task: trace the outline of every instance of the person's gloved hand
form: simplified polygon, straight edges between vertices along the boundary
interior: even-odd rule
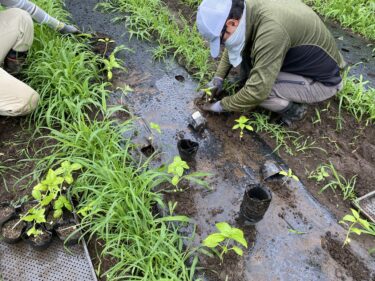
[[[72,25],[64,24],[62,28],[58,30],[61,34],[79,34],[81,33],[77,28]]]
[[[214,103],[206,103],[201,106],[201,109],[204,111],[212,112],[216,113],[220,113],[225,111],[224,110],[221,105],[221,101],[218,101]]]
[[[219,77],[214,77],[205,87],[205,88],[200,91],[201,96],[205,95],[209,96],[210,99],[214,97],[215,97],[219,96],[223,89],[223,79]]]

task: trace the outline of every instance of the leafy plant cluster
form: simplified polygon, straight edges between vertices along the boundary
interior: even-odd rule
[[[26,222],[32,223],[33,225],[27,232],[27,236],[36,236],[42,234],[42,230],[37,227],[37,224],[46,223],[46,211],[52,208],[53,210],[53,217],[57,219],[62,217],[64,209],[70,212],[73,211],[73,207],[65,195],[67,190],[74,180],[71,172],[81,169],[81,165],[76,163],[71,164],[69,161],[64,161],[59,168],[55,170],[51,169],[48,172],[44,180],[43,180],[35,186],[32,191],[32,196],[37,202],[36,206],[29,209],[26,214],[23,214],[20,219]]]
[[[222,263],[223,261],[224,255],[230,251],[234,251],[237,255],[242,256],[244,251],[238,246],[233,244],[237,243],[245,248],[249,247],[246,240],[245,240],[243,231],[237,228],[231,227],[228,223],[224,222],[216,223],[216,227],[219,231],[211,234],[204,239],[203,244],[205,246],[212,250],[220,259]]]

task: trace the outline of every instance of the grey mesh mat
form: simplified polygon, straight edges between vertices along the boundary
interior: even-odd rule
[[[9,245],[0,240],[0,281],[95,281],[97,280],[89,257],[87,253],[86,246],[82,244],[69,248],[68,252],[60,241],[55,240],[47,250],[40,252],[33,250],[26,242],[21,242],[15,245]]]
[[[373,191],[358,199],[357,200],[357,204],[362,212],[371,220],[375,223],[375,191]]]

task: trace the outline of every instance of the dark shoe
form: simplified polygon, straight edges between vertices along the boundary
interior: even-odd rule
[[[22,68],[25,63],[27,55],[27,52],[18,52],[11,50],[7,55],[4,62],[4,70],[8,72],[10,74],[14,76],[16,76],[21,72]]]
[[[290,102],[288,106],[284,111],[280,112],[281,118],[281,122],[286,125],[290,127],[296,121],[301,121],[306,116],[307,110],[307,105],[303,104],[293,103],[295,102]]]

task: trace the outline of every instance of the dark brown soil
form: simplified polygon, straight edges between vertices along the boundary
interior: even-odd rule
[[[294,172],[304,183],[311,192],[321,203],[329,208],[339,220],[349,211],[351,204],[348,200],[344,201],[340,190],[333,191],[329,189],[319,195],[319,192],[326,183],[318,183],[314,180],[308,178],[309,174],[316,169],[319,165],[332,163],[338,172],[348,180],[357,174],[357,181],[355,189],[355,193],[358,198],[374,190],[375,172],[375,127],[371,125],[367,126],[358,123],[351,115],[346,112],[342,112],[343,122],[343,131],[336,131],[336,118],[338,115],[338,104],[333,100],[329,101],[310,108],[307,116],[304,121],[295,123],[293,129],[305,137],[309,137],[316,142],[314,146],[318,147],[324,150],[316,149],[292,156],[288,154],[281,148],[280,155]],[[271,147],[276,147],[275,141],[267,134],[261,133],[261,136],[269,143]],[[321,123],[314,125],[312,121],[315,117],[315,108],[320,111],[321,119]],[[330,102],[328,110],[324,111],[327,107]]]
[[[25,203],[21,205],[21,213],[24,214],[25,214],[31,209],[38,205],[38,202],[36,201],[28,201],[30,202],[25,202]]]
[[[36,245],[42,245],[50,240],[52,235],[51,233],[44,230],[40,235],[34,236],[29,237],[28,239]]]
[[[19,223],[19,219],[13,219],[4,223],[1,231],[2,231],[1,235],[6,238],[11,239],[16,239],[20,237],[24,228],[25,224],[22,222]]]
[[[342,241],[337,240],[329,231],[324,238],[323,236],[321,241],[323,249],[327,250],[333,259],[335,259],[339,264],[343,266],[355,281],[375,280],[375,273],[370,271],[366,266],[363,261],[352,252],[350,246],[342,246]]]
[[[116,47],[116,43],[114,41],[111,36],[103,33],[96,33],[92,35],[94,36],[94,37],[90,39],[89,43],[93,52],[103,57],[109,58],[110,54],[113,52]],[[104,40],[105,42],[102,41]]]
[[[0,207],[0,221],[1,221],[6,218],[13,214],[15,210],[14,209],[14,208],[10,206],[5,206],[7,207]]]
[[[4,174],[0,174],[0,201],[4,202],[15,201],[27,195],[29,195],[32,187],[32,178],[29,174],[33,171],[34,165],[32,161],[23,161],[34,155],[34,152],[45,146],[41,140],[33,140],[32,136],[33,134],[32,130],[28,130],[28,125],[25,118],[17,117],[6,117],[0,116],[0,166],[5,166],[12,169],[5,170]]]
[[[60,239],[65,241],[71,234],[77,230],[77,229],[76,225],[72,223],[73,224],[62,225],[57,228],[56,231],[57,232]],[[77,233],[72,237],[69,238],[73,240],[78,239],[79,239],[80,235],[81,234]]]

